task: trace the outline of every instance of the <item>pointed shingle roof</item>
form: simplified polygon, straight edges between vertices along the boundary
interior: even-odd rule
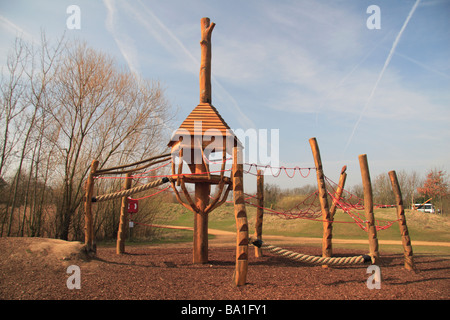
[[[238,145],[241,145],[240,141],[239,141],[223,118],[221,116],[215,107],[208,103],[199,103],[182,123],[179,128],[175,133],[173,137],[186,133],[186,129],[192,137],[200,132],[200,124],[201,126],[201,132],[202,136],[205,136],[206,131],[212,129],[219,130],[223,137],[233,137],[237,141]],[[179,140],[173,138],[168,145],[170,147]]]

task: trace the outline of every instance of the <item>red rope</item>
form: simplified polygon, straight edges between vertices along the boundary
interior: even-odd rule
[[[314,168],[301,168],[297,166],[292,168],[288,168],[283,166],[279,167],[273,167],[269,165],[258,165],[254,163],[248,164],[250,163],[246,163],[246,165],[250,167],[249,168],[248,170],[244,170],[244,173],[255,175],[257,175],[257,173],[250,172],[254,166],[257,172],[259,167],[265,168],[264,169],[264,174],[269,167],[271,173],[273,177],[278,178],[282,171],[284,171],[286,175],[290,178],[294,178],[296,170],[298,170],[300,174],[303,178],[307,178],[309,175],[311,171],[311,169],[316,169]],[[308,172],[305,176],[302,172],[302,170],[308,170]],[[292,175],[288,174],[288,170],[293,170],[293,171]],[[278,170],[279,171],[275,174],[273,168]]]

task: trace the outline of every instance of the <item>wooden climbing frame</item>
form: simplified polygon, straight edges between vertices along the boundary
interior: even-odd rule
[[[183,122],[172,138],[168,145],[171,149],[172,159],[172,188],[175,194],[177,201],[194,214],[193,263],[198,264],[208,263],[208,214],[226,201],[229,192],[233,192],[237,233],[236,246],[236,268],[234,278],[236,286],[245,285],[248,265],[248,226],[243,187],[242,145],[212,104],[211,81],[211,37],[215,24],[210,22],[210,18],[201,18],[201,56],[199,80],[200,88],[200,102]],[[212,174],[210,170],[207,149],[212,141],[221,140],[214,148],[216,152],[222,152],[222,166],[219,174]],[[233,155],[233,163],[231,177],[224,176],[227,153],[227,148],[229,154]],[[190,195],[186,186],[187,182],[195,185],[194,198]],[[191,173],[183,173],[183,166],[185,162],[189,168]],[[216,185],[216,193],[211,196],[211,185]],[[178,157],[178,167],[174,164]]]
[[[200,102],[183,122],[167,146],[171,148],[171,153],[154,157],[127,165],[98,170],[99,161],[93,160],[86,183],[85,204],[85,241],[88,252],[95,252],[92,211],[92,202],[121,197],[122,202],[117,243],[117,254],[123,253],[127,220],[127,195],[142,189],[131,188],[132,172],[172,159],[172,175],[139,188],[151,188],[160,184],[170,182],[177,201],[194,214],[193,263],[208,263],[208,214],[226,201],[230,192],[233,191],[235,222],[236,220],[236,265],[234,275],[234,284],[239,287],[247,283],[249,232],[244,193],[243,146],[212,104],[211,73],[211,37],[215,24],[210,22],[210,18],[201,18],[201,55],[199,79],[200,95]],[[346,177],[346,166],[342,169],[339,184],[330,207],[328,201],[325,177],[319,149],[316,138],[311,138],[309,141],[314,159],[323,224],[322,257],[313,260],[323,265],[343,263],[344,259],[332,258],[332,230],[334,215],[344,188]],[[372,190],[368,165],[366,155],[359,155],[364,192],[364,203],[366,218],[366,226],[369,237],[370,254],[374,264],[379,260],[378,243],[373,209]],[[405,268],[414,268],[411,244],[406,224],[400,190],[395,172],[389,172],[394,193],[396,197],[399,222],[404,246],[405,258]],[[126,174],[123,190],[114,194],[94,197],[94,176],[109,174]],[[258,169],[257,186],[257,194],[258,208],[256,218],[255,242],[261,242],[264,200],[264,178]],[[218,175],[210,172],[207,148],[218,139],[223,142],[215,145],[215,152],[222,152],[222,165]],[[227,157],[227,152],[232,155],[233,162],[230,177],[225,175],[225,168]],[[194,184],[194,197],[191,197],[186,184]],[[366,262],[367,257],[359,257],[350,261]],[[296,255],[296,260],[313,259],[302,255]],[[255,256],[261,257],[262,253],[260,248],[255,248]],[[216,185],[216,193],[211,197],[211,185]],[[191,173],[183,173],[184,162],[188,167]],[[283,252],[273,246],[272,251]],[[178,166],[174,165],[177,157],[179,161]]]

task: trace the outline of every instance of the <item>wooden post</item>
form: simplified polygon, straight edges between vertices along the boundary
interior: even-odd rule
[[[336,192],[334,196],[333,202],[330,209],[330,217],[333,222],[337,206],[337,202],[339,201],[342,196],[342,195],[344,188],[347,175],[346,172],[346,166],[344,166],[341,171],[337,189],[336,188]]]
[[[391,182],[393,191],[396,199],[397,213],[400,231],[401,233],[404,252],[405,262],[404,266],[406,270],[414,270],[415,268],[413,257],[413,252],[410,238],[406,222],[406,219],[404,210],[401,190],[398,181],[397,176],[395,171],[390,171],[389,175]]]
[[[94,177],[96,173],[99,163],[97,160],[93,160],[88,177],[86,182],[85,199],[85,242],[87,253],[94,252],[95,254],[96,250],[94,240],[93,224],[92,205],[92,201],[94,185]]]
[[[193,264],[203,264],[208,262],[208,214],[206,213],[206,209],[209,203],[210,185],[208,182],[199,182],[195,184],[195,205],[198,211],[194,213],[194,227],[193,250]],[[210,170],[202,163],[200,164],[195,164],[195,173],[206,172]]]
[[[262,240],[263,215],[264,213],[264,175],[262,174],[262,170],[257,170],[257,193],[256,197],[257,201],[256,218],[255,227],[255,237],[260,240]],[[263,257],[262,249],[255,246],[255,257]]]
[[[199,78],[200,82],[200,103],[207,103],[211,104],[212,100],[211,81],[211,56],[212,58],[211,49],[211,35],[215,25],[214,23],[210,23],[210,18],[201,18],[201,39],[200,43],[201,47],[201,57],[200,74]]]
[[[127,234],[128,226],[128,196],[124,196],[122,199],[120,215],[119,227],[117,236],[116,251],[117,254],[123,254],[125,251],[125,243]],[[132,181],[131,177],[131,173],[127,173],[124,182],[123,187],[125,190],[130,188]]]
[[[332,223],[328,204],[327,195],[323,170],[319,148],[315,137],[309,140],[312,151],[315,163],[319,192],[319,196],[322,213],[323,225],[322,255],[324,257],[332,257]],[[323,265],[324,269],[329,266]]]
[[[362,180],[364,192],[364,204],[366,219],[366,226],[368,234],[370,254],[372,258],[372,263],[377,264],[379,260],[379,255],[377,233],[375,223],[374,213],[373,208],[373,196],[370,175],[368,163],[366,154],[361,154],[359,158]]]
[[[237,235],[236,236],[236,267],[234,275],[234,281],[236,286],[240,286],[245,285],[246,281],[248,266],[248,223],[245,202],[244,189],[243,185],[244,181],[243,176],[243,165],[242,148],[238,146],[233,148],[233,167],[232,171],[234,207],[235,214]]]

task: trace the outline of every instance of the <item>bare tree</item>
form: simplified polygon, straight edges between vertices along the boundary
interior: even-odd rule
[[[56,105],[49,111],[55,124],[61,131],[56,143],[57,149],[64,160],[60,168],[63,184],[57,208],[56,236],[63,239],[68,239],[70,223],[82,200],[82,187],[92,159],[98,159],[102,165],[118,157],[129,161],[135,156],[142,157],[142,151],[150,152],[157,147],[157,138],[163,130],[164,121],[168,118],[168,104],[163,95],[162,90],[156,83],[139,79],[128,72],[121,72],[111,57],[87,47],[85,43],[75,43],[67,48],[67,54],[60,67],[54,91]]]
[[[2,182],[2,195],[7,193],[5,205],[1,205],[1,234],[16,235],[45,235],[68,239],[71,229],[76,238],[82,228],[80,204],[82,200],[84,182],[91,161],[97,158],[103,167],[135,161],[164,151],[169,135],[167,122],[171,119],[169,104],[159,83],[142,79],[120,68],[112,58],[79,42],[68,44],[62,39],[52,46],[43,35],[41,45],[36,49],[18,39],[8,60],[7,69],[2,75],[0,100],[1,104],[0,171]],[[112,182],[99,183],[99,188],[110,187]],[[5,184],[4,174],[12,175],[9,184]],[[99,226],[108,219],[97,219]],[[44,231],[44,219],[47,223]]]
[[[20,139],[22,131],[23,121],[20,117],[23,113],[26,107],[26,103],[24,103],[24,94],[26,86],[24,79],[24,60],[26,60],[26,51],[24,43],[20,39],[16,39],[12,52],[8,55],[6,69],[2,69],[0,89],[1,91],[0,122],[1,126],[0,147],[0,178],[4,175],[5,168],[7,170],[8,161],[16,145]]]
[[[26,124],[24,116],[27,106],[25,99],[26,83],[24,76],[26,56],[26,50],[23,42],[17,39],[14,44],[12,53],[8,55],[7,61],[6,70],[2,70],[1,91],[1,99],[0,118],[2,130],[1,140],[0,163],[0,177],[3,177],[11,161],[11,159],[17,151],[16,146],[20,143]],[[13,169],[16,173],[14,176],[14,190],[13,202],[8,201],[5,208],[2,208],[2,225],[1,234],[3,234],[5,223],[7,228],[7,235],[11,235],[11,231],[13,215],[17,194],[21,169],[20,164],[19,167]],[[11,188],[9,188],[9,193],[11,192]]]

